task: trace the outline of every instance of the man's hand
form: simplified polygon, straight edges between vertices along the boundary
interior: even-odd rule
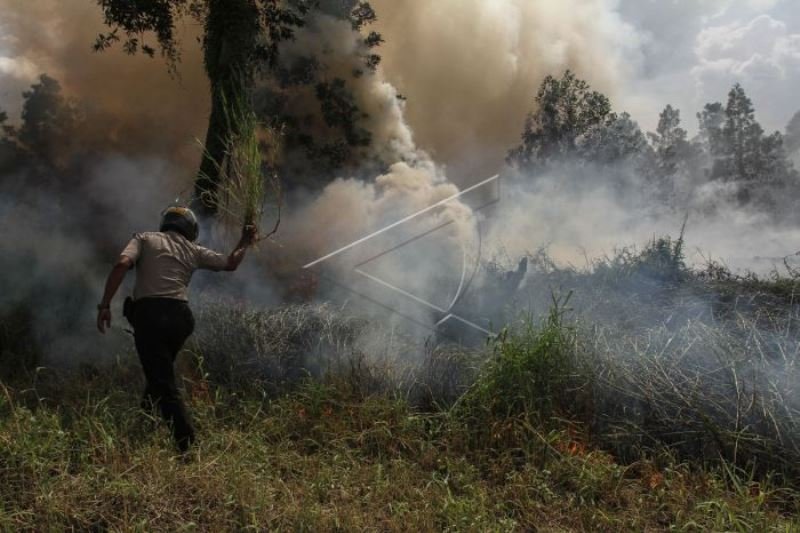
[[[110,329],[111,323],[111,317],[112,319],[110,308],[102,308],[98,310],[97,321],[97,327],[100,333],[103,334],[105,333],[106,329]]]
[[[231,272],[236,271],[243,260],[244,259],[247,248],[251,246],[257,242],[258,234],[258,228],[254,225],[245,225],[242,230],[242,234],[239,242],[235,248],[228,257],[227,265],[223,270]]]
[[[245,225],[242,229],[242,233],[240,241],[241,245],[248,247],[254,245],[258,238],[258,227],[254,225]]]

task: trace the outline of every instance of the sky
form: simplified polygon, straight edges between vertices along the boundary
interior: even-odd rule
[[[630,59],[636,64],[628,89],[621,97],[621,102],[644,126],[653,127],[653,114],[663,104],[670,103],[684,110],[684,117],[689,118],[707,102],[724,101],[726,93],[734,83],[741,83],[754,101],[758,117],[767,130],[783,130],[790,117],[800,109],[800,12],[796,0],[621,0],[618,5],[619,12],[636,30],[640,44],[637,51],[641,55]],[[694,129],[695,120],[688,124]]]

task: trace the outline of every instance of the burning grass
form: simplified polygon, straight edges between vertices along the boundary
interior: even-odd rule
[[[493,344],[474,350],[448,344],[418,343],[330,305],[305,305],[259,311],[212,299],[197,305],[198,332],[182,358],[187,394],[203,440],[189,462],[174,457],[166,428],[136,411],[142,379],[133,353],[120,354],[111,368],[84,367],[59,373],[45,368],[8,378],[0,396],[0,527],[11,530],[120,529],[169,530],[188,524],[200,530],[263,529],[340,530],[579,530],[791,531],[799,527],[800,496],[792,489],[800,479],[797,311],[793,303],[794,279],[765,280],[689,270],[683,263],[678,243],[666,240],[637,253],[625,251],[584,271],[558,268],[542,254],[532,255],[525,286],[515,296],[526,301],[528,313],[516,316]],[[570,298],[551,298],[556,287]]]

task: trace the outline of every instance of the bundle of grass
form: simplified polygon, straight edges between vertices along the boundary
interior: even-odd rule
[[[266,233],[259,231],[263,240],[275,234],[279,228],[282,202],[281,186],[277,171],[282,150],[282,129],[259,121],[248,98],[242,95],[232,98],[223,97],[227,130],[231,133],[225,140],[225,156],[223,160],[214,162],[220,177],[218,189],[213,197],[201,198],[204,202],[214,206],[223,223],[232,227],[257,226],[271,218],[274,222],[272,229]]]

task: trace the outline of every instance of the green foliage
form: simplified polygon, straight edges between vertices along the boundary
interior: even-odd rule
[[[162,56],[167,60],[170,68],[174,69],[180,57],[180,44],[177,39],[176,27],[184,17],[191,17],[206,27],[205,50],[215,52],[206,57],[210,74],[216,66],[214,61],[220,58],[216,53],[224,40],[230,44],[235,40],[245,48],[237,51],[240,57],[249,57],[248,61],[266,60],[274,61],[278,43],[291,37],[295,28],[303,24],[303,16],[309,9],[303,1],[294,1],[286,5],[279,0],[230,0],[223,2],[215,0],[96,0],[103,12],[105,24],[112,29],[109,33],[99,35],[94,46],[95,50],[102,51],[121,41],[124,52],[131,54],[141,52],[152,57],[157,49],[145,41],[148,33],[154,34]],[[245,64],[239,63],[237,68],[242,69]]]
[[[508,156],[508,162],[518,168],[525,170],[540,169],[550,163],[573,157],[577,152],[579,140],[592,129],[614,120],[609,99],[597,91],[592,91],[588,83],[579,79],[570,71],[566,71],[562,78],[558,79],[548,75],[543,82],[536,97],[536,110],[527,116],[521,145],[511,151]]]
[[[623,249],[609,262],[596,265],[597,271],[602,275],[606,275],[612,270],[617,283],[625,283],[632,278],[642,278],[663,283],[671,284],[687,280],[691,277],[691,273],[685,262],[684,251],[684,241],[682,233],[677,240],[667,237],[655,238],[640,251]]]
[[[651,155],[651,150],[646,137],[637,124],[628,113],[623,113],[618,116],[614,115],[609,117],[606,123],[601,126],[590,129],[580,141],[576,154],[581,160],[603,166],[620,165],[630,162],[634,162],[635,166],[642,167]]]
[[[764,207],[775,207],[775,195],[786,195],[780,191],[789,185],[796,185],[798,175],[786,155],[783,145],[783,136],[777,132],[767,136],[755,117],[755,112],[751,101],[741,86],[737,84],[731,89],[724,111],[721,104],[709,104],[700,118],[703,135],[707,140],[709,153],[712,160],[709,178],[736,183],[739,187],[738,198],[742,204],[752,203]],[[797,193],[791,190],[792,198]]]
[[[701,148],[697,142],[689,142],[687,131],[681,127],[681,119],[679,110],[667,105],[660,115],[656,132],[649,133],[648,137],[653,150],[653,164],[648,177],[655,181],[656,189],[662,199],[672,203],[676,200],[675,196],[678,191],[678,181],[699,173]]]
[[[23,93],[23,105],[21,115],[22,122],[19,128],[8,129],[6,132],[26,150],[50,165],[61,166],[65,155],[76,141],[74,137],[82,119],[74,103],[63,96],[60,84],[54,79],[46,75],[41,75],[38,81]]]
[[[316,6],[317,11],[343,22],[349,22],[357,45],[344,56],[326,47],[302,54],[283,57],[258,91],[258,115],[267,122],[276,121],[285,125],[287,150],[283,162],[284,172],[293,177],[290,185],[315,189],[327,183],[331,176],[343,173],[357,174],[380,170],[382,163],[375,160],[366,148],[372,143],[372,133],[365,127],[368,116],[358,105],[356,92],[362,78],[373,74],[381,59],[375,50],[384,41],[379,33],[372,31],[364,35],[366,27],[377,20],[374,10],[365,2],[326,0]],[[330,39],[324,33],[326,25],[317,23],[312,11],[304,38],[313,41]],[[319,104],[319,110],[310,110],[306,102],[314,98]],[[351,72],[341,72],[342,63],[351,65]]]
[[[575,375],[575,361],[571,359],[571,343],[575,340],[563,322],[567,298],[563,303],[556,300],[544,324],[539,328],[535,327],[530,317],[524,320],[520,331],[502,333],[494,348],[494,355],[486,365],[475,383],[460,402],[459,407],[478,414],[477,418],[500,419],[521,416],[537,420],[546,420],[555,415],[567,405],[565,394],[569,395],[569,386]]]
[[[730,91],[727,104],[710,103],[698,114],[699,134],[691,140],[681,124],[679,111],[668,105],[661,113],[656,131],[645,135],[629,114],[612,112],[610,101],[568,70],[560,80],[549,75],[543,82],[536,97],[536,108],[527,118],[520,145],[508,152],[507,162],[523,176],[533,177],[559,167],[580,180],[605,179],[620,193],[624,192],[642,206],[652,210],[653,196],[670,208],[713,210],[729,202],[763,211],[782,223],[795,217],[793,206],[800,197],[800,177],[788,155],[796,151],[800,119],[793,121],[787,129],[787,139],[778,132],[766,135],[756,119],[754,107],[742,87],[737,84]],[[697,194],[711,180],[723,197],[715,197],[707,190]],[[640,190],[640,195],[631,195],[631,190]]]
[[[354,101],[353,96],[349,92],[343,79],[337,78],[330,82],[320,82],[316,87],[316,94],[322,106],[323,116],[327,125],[334,128],[341,128],[348,146],[368,146],[371,141],[371,133],[358,125],[359,119],[367,117],[358,108]]]

